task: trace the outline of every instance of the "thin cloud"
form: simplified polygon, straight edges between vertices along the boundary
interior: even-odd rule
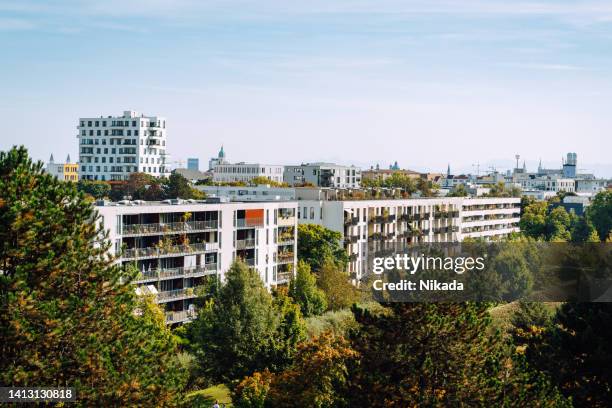
[[[36,26],[32,21],[18,18],[0,18],[0,30],[5,31],[14,31],[31,30],[35,28]]]

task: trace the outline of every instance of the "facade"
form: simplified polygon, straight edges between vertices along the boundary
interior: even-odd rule
[[[295,200],[296,193],[294,188],[278,187],[270,187],[265,185],[251,186],[218,186],[214,185],[210,186],[196,185],[195,188],[205,193],[207,197],[225,198],[229,201],[286,201]]]
[[[298,222],[318,224],[341,233],[349,256],[349,272],[354,280],[360,280],[366,271],[366,261],[370,250],[376,251],[382,248],[385,243],[394,243],[459,242],[466,238],[482,238],[488,240],[500,239],[520,230],[518,224],[520,220],[520,198],[468,198],[458,197],[374,200],[328,200],[324,191],[313,189],[298,189]]]
[[[288,283],[296,268],[296,245],[297,223],[295,202],[269,203],[227,203],[211,200],[201,202],[177,200],[168,200],[164,202],[127,201],[116,203],[98,203],[97,208],[112,245],[112,252],[119,256],[117,262],[125,266],[131,264],[140,271],[135,283],[138,293],[149,293],[154,295],[157,303],[165,305],[167,324],[173,324],[191,320],[195,315],[195,298],[202,292],[205,281],[214,275],[223,280],[234,259],[240,258],[258,271],[267,288]]]
[[[49,161],[46,166],[46,172],[52,175],[60,180],[76,182],[78,181],[78,163],[72,163],[69,154],[65,162],[66,163],[55,163],[54,160],[53,155],[51,155]]]
[[[162,117],[140,115],[134,111],[124,111],[123,116],[111,117],[80,118],[77,128],[79,132],[77,136],[79,143],[79,171],[80,179],[89,180],[118,181],[127,180],[131,172],[143,172],[157,177],[169,175],[169,170],[167,166],[168,158],[166,151],[166,119]]]
[[[297,166],[285,166],[283,178],[285,183],[291,186],[297,186],[310,184],[318,187],[331,188],[352,188],[356,189],[360,188],[361,180],[361,169],[354,166],[346,166],[327,163],[308,163]]]
[[[199,171],[199,159],[197,158],[188,158],[187,161],[187,169],[195,171]]]
[[[265,177],[275,182],[283,183],[283,176],[284,166],[280,165],[271,165],[255,163],[242,163],[229,164],[229,163],[215,165],[213,172],[213,182],[243,182],[247,183],[258,177]]]

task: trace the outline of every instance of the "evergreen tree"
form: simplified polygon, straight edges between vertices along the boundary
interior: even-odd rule
[[[43,172],[41,163],[33,164],[23,147],[0,153],[0,354],[0,384],[16,386],[75,386],[79,406],[174,406],[185,379],[178,369],[176,339],[166,327],[162,312],[151,301],[138,299],[130,282],[131,276],[115,265],[107,253],[109,246],[94,209],[72,183],[64,183]]]
[[[295,278],[291,280],[289,288],[289,294],[300,307],[303,316],[308,317],[321,314],[327,309],[327,303],[325,293],[316,286],[316,278],[312,273],[309,265],[301,259],[298,264],[297,270]]]
[[[352,338],[352,347],[360,356],[356,365],[349,367],[350,377],[349,397],[351,406],[384,407],[427,406],[564,406],[566,402],[541,374],[528,370],[521,357],[513,355],[498,333],[492,333],[486,303],[394,303],[388,305],[389,312],[376,315],[354,307],[355,318],[362,325]]]

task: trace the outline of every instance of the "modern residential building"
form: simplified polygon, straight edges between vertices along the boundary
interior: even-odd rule
[[[79,171],[80,179],[93,180],[118,181],[127,180],[131,172],[143,172],[157,177],[169,175],[168,162],[168,156],[166,152],[166,119],[162,117],[140,115],[134,111],[124,111],[122,116],[115,116],[80,118],[77,128],[79,132],[77,136],[79,143]]]
[[[78,177],[78,163],[72,163],[69,154],[64,163],[55,163],[54,160],[53,154],[51,154],[49,161],[46,166],[46,171],[55,177],[60,180],[77,182],[79,178]]]
[[[228,163],[215,165],[213,172],[213,182],[243,182],[247,183],[258,177],[266,177],[272,181],[282,183],[284,166],[280,165],[274,165],[255,163],[251,163],[239,162],[241,163],[230,164]]]
[[[187,169],[197,171],[199,171],[199,159],[197,158],[188,158],[187,161]]]
[[[285,166],[284,177],[283,175],[284,182],[291,186],[310,185],[327,188],[360,188],[361,180],[361,169],[355,166],[346,166],[329,163],[309,163],[296,166]]]
[[[232,203],[215,200],[198,201],[192,200],[167,200],[163,202],[124,201],[117,203],[98,202],[97,208],[112,245],[111,251],[118,256],[117,262],[125,266],[132,265],[140,272],[135,282],[138,293],[149,293],[155,296],[157,302],[165,306],[167,323],[172,324],[191,320],[195,315],[195,299],[202,290],[206,280],[213,276],[223,279],[233,260],[239,257],[258,271],[267,288],[287,283],[295,271],[296,263],[296,237],[297,231],[296,202],[284,202]]]
[[[207,197],[225,198],[229,201],[286,201],[295,200],[295,188],[281,187],[272,187],[267,185],[249,186],[223,186],[213,185],[209,186],[201,185],[196,185],[195,188],[205,193]]]
[[[338,199],[337,191],[329,189],[307,189],[297,189],[299,223],[314,223],[341,233],[350,259],[348,271],[354,279],[360,280],[366,271],[369,252],[381,250],[386,243],[459,242],[466,238],[483,238],[487,240],[499,239],[519,230],[518,224],[520,219],[520,198],[465,198],[461,197],[361,200]]]

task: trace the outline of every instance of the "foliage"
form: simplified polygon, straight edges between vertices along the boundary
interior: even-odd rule
[[[272,187],[288,187],[288,184],[283,182],[279,182],[271,179],[265,176],[257,176],[250,180],[250,184],[253,185],[268,185]]]
[[[264,286],[257,272],[237,260],[227,272],[225,282],[201,310],[196,320],[191,323],[188,331],[191,352],[197,357],[200,374],[213,381],[228,383],[265,368],[273,370],[281,369],[292,356],[296,343],[302,340],[304,330],[299,309],[293,307],[284,300],[275,301]]]
[[[609,369],[612,365],[612,328],[609,323],[612,319],[612,303],[565,303],[557,312],[551,325],[540,331],[535,339],[529,339],[526,357],[531,365],[548,374],[559,387],[565,395],[572,398],[576,406],[606,407],[612,399],[612,374]]]
[[[202,193],[198,190],[194,189],[186,178],[179,173],[173,171],[168,179],[163,181],[163,189],[164,197],[168,199],[178,198],[185,199],[197,199],[202,198]]]
[[[243,380],[237,388],[234,400],[239,402],[236,406],[245,407],[335,407],[346,406],[348,371],[348,363],[357,358],[357,353],[351,349],[348,341],[341,337],[334,336],[329,333],[325,333],[309,342],[299,345],[294,364],[286,370],[277,374],[272,374],[266,371],[254,375]]]
[[[24,148],[14,148],[8,152],[0,153],[0,300],[0,383],[16,386],[72,386],[76,388],[79,406],[171,406],[177,404],[177,396],[185,381],[176,358],[177,340],[165,325],[163,313],[150,299],[138,299],[130,282],[132,277],[121,269],[106,255],[110,245],[92,207],[72,183],[64,183],[43,172],[41,163],[33,164]]]
[[[109,196],[111,189],[110,185],[106,182],[102,181],[79,180],[77,184],[77,189],[81,192],[90,195],[96,199],[102,199]]]
[[[350,282],[347,274],[341,269],[332,260],[325,260],[324,263],[318,273],[318,285],[325,294],[329,310],[338,310],[350,307],[351,305],[359,300],[359,294],[356,288]]]
[[[468,196],[468,192],[464,184],[459,184],[454,187],[454,189],[446,196],[451,197],[466,197]]]
[[[330,260],[344,270],[348,263],[348,256],[341,243],[341,234],[316,224],[298,224],[298,258],[308,263],[315,272],[320,270],[325,260]]]
[[[600,192],[593,198],[592,202],[587,211],[587,216],[594,226],[600,239],[604,241],[611,235],[612,231],[612,191],[610,190]]]
[[[522,193],[520,188],[516,186],[508,186],[502,181],[497,183],[490,186],[490,190],[488,193],[483,195],[483,197],[521,197],[521,193]]]
[[[375,315],[354,307],[355,316],[361,327],[352,337],[353,348],[360,356],[357,364],[349,367],[351,374],[349,391],[350,405],[377,407],[398,406],[563,406],[565,402],[554,388],[549,385],[543,376],[528,369],[521,357],[514,354],[511,348],[506,347],[498,333],[491,334],[487,303],[394,303],[387,305],[392,313]]]
[[[312,274],[310,266],[301,259],[298,264],[297,270],[295,278],[291,280],[289,287],[289,294],[294,301],[298,304],[304,317],[323,314],[327,307],[327,303],[325,293],[316,286],[316,277]]]
[[[320,335],[325,332],[329,332],[335,335],[344,336],[348,335],[349,331],[358,328],[353,313],[347,309],[335,311],[329,311],[319,316],[313,316],[305,319],[307,335],[309,339]]]

